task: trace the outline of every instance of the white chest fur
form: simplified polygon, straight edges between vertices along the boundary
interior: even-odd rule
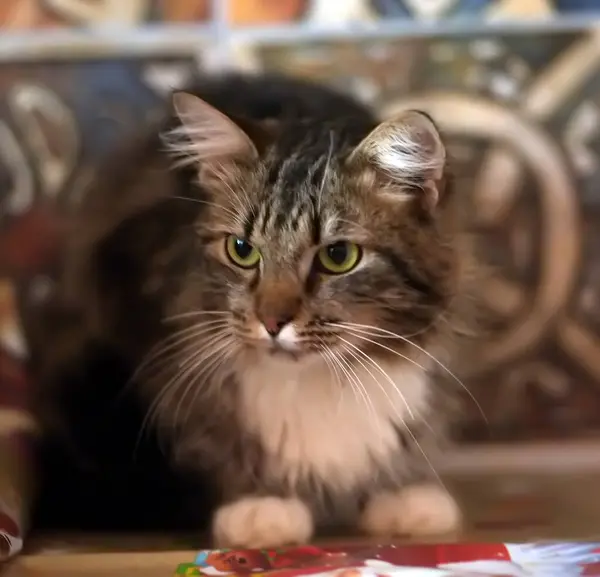
[[[427,374],[421,369],[404,362],[379,364],[388,376],[371,368],[369,372],[359,365],[353,367],[353,371],[362,385],[362,390],[348,382],[341,382],[320,357],[304,363],[277,357],[265,357],[260,362],[245,370],[239,377],[241,387],[240,416],[247,429],[258,437],[267,455],[268,473],[291,484],[307,474],[316,475],[341,489],[350,488],[366,480],[373,473],[369,466],[374,458],[383,466],[399,448],[394,425],[409,421],[425,409],[427,402]]]

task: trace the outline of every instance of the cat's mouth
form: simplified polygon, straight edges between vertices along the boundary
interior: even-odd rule
[[[248,344],[259,353],[266,356],[296,360],[300,360],[305,355],[305,351],[297,345],[292,343],[289,343],[276,339],[265,340],[257,339]]]

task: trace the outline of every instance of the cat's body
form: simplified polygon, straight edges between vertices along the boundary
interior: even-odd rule
[[[34,359],[46,404],[62,390],[63,398],[88,400],[61,402],[69,414],[58,417],[74,440],[74,454],[93,452],[84,458],[106,463],[89,470],[112,472],[113,506],[132,492],[130,513],[155,491],[157,525],[188,528],[206,518],[206,500],[223,504],[214,517],[213,530],[221,545],[266,546],[309,539],[316,524],[358,520],[368,532],[423,533],[450,530],[457,526],[460,514],[452,498],[437,483],[427,456],[443,425],[443,409],[448,409],[449,372],[440,363],[456,359],[456,328],[468,321],[470,251],[445,180],[445,152],[432,121],[416,112],[380,125],[369,109],[329,90],[286,79],[231,77],[202,82],[187,94],[174,95],[175,115],[126,153],[91,189],[76,217],[61,287],[53,307],[70,309],[69,319],[53,337],[55,347],[39,347]],[[110,375],[64,375],[84,366],[81,344],[122,369],[108,387],[102,384]],[[115,461],[111,447],[85,441],[110,429],[113,444],[118,443],[120,428],[123,436]],[[135,471],[135,481],[118,488],[119,464]],[[54,490],[59,484],[57,460],[49,459]],[[158,133],[167,134],[168,154]],[[166,455],[151,447],[154,438]],[[44,342],[43,330],[32,340]]]

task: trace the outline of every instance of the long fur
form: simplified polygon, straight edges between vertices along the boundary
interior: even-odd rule
[[[268,545],[311,537],[312,525],[352,522],[365,510],[365,527],[383,526],[377,498],[419,482],[438,481],[430,457],[435,446],[445,439],[445,418],[461,385],[456,373],[461,360],[459,341],[471,319],[474,258],[451,188],[443,177],[445,154],[438,131],[429,119],[411,115],[381,124],[370,109],[333,90],[288,78],[231,76],[199,80],[175,108],[166,107],[163,121],[115,156],[73,217],[73,230],[57,291],[43,316],[29,321],[34,370],[39,379],[39,412],[46,426],[46,442],[41,448],[45,486],[36,509],[39,524],[97,525],[177,527],[204,526],[212,513],[215,535],[225,544]],[[344,238],[361,246],[363,258],[351,273],[332,277],[315,272],[318,248]],[[261,267],[250,271],[237,268],[227,258],[224,241],[229,233],[246,239],[262,251]],[[289,321],[280,334],[280,348],[272,350],[262,321],[272,315]],[[240,533],[241,514],[255,520],[266,513],[278,522],[275,534],[260,527]],[[435,203],[422,202],[426,190],[435,188]],[[431,495],[426,490],[412,493],[414,501]],[[448,499],[448,520],[455,514]]]

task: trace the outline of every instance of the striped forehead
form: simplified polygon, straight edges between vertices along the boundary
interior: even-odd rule
[[[253,236],[259,235],[264,241],[278,245],[278,250],[288,251],[295,248],[320,243],[323,223],[331,220],[326,203],[322,202],[324,194],[327,194],[327,172],[332,168],[328,166],[327,158],[313,157],[296,152],[280,162],[271,164],[266,184],[257,207],[256,220],[253,227]]]
[[[270,241],[285,238],[287,243],[292,237],[303,243],[314,240],[315,235],[320,236],[320,223],[322,216],[318,212],[317,204],[314,196],[308,188],[301,191],[288,189],[280,195],[274,190],[270,191],[258,208],[257,218],[253,230],[255,235],[259,235],[264,239]]]

